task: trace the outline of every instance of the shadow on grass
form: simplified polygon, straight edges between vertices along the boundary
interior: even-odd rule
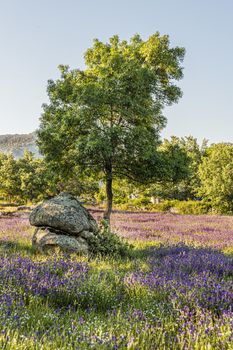
[[[134,255],[127,258],[107,258],[101,262],[101,259],[88,261],[92,267],[88,275],[87,279],[80,287],[77,294],[73,296],[65,291],[59,291],[52,294],[51,304],[55,307],[59,307],[71,305],[85,311],[89,308],[93,309],[97,313],[105,313],[114,308],[121,308],[127,310],[127,306],[133,304],[135,308],[143,308],[148,306],[148,303],[156,304],[154,298],[161,304],[165,305],[164,312],[174,309],[168,291],[165,287],[161,289],[153,287],[154,282],[156,286],[156,279],[160,280],[167,279],[169,284],[171,280],[185,288],[187,287],[190,276],[203,278],[203,274],[207,276],[210,274],[212,282],[216,281],[223,290],[231,282],[233,275],[233,258],[225,255],[221,252],[210,248],[194,248],[181,244],[174,246],[155,246],[135,250]],[[220,306],[215,308],[212,304],[206,301],[206,307],[203,303],[203,308],[211,309],[217,316],[220,312]],[[128,285],[127,278],[131,279],[132,275],[132,281]],[[145,283],[140,284],[141,276]],[[148,287],[153,293],[147,292]],[[133,278],[138,275],[139,280]],[[218,303],[223,303],[220,299]]]
[[[118,309],[127,310],[128,304],[139,309],[147,308],[151,302],[151,307],[156,304],[154,298],[158,301],[158,304],[164,305],[164,313],[169,312],[173,310],[171,299],[167,290],[158,284],[159,288],[155,289],[156,279],[167,279],[169,285],[171,280],[186,288],[190,274],[202,277],[204,272],[205,276],[211,275],[211,283],[216,281],[222,289],[229,288],[220,280],[224,280],[228,284],[233,276],[233,256],[228,256],[217,250],[209,248],[195,248],[183,244],[171,245],[173,246],[155,244],[148,247],[143,247],[135,249],[129,257],[115,257],[93,258],[89,260],[88,264],[91,268],[85,278],[75,290],[67,283],[67,291],[65,285],[60,290],[56,286],[50,285],[47,297],[41,297],[41,306],[47,305],[55,310],[58,308],[64,310],[71,307],[75,310],[79,309],[85,312],[89,309],[93,310],[97,314],[104,314],[113,309]],[[35,250],[30,246],[22,243],[2,240],[0,243],[0,251],[10,255],[15,253],[27,255],[31,256],[35,254]],[[62,260],[69,259],[69,255],[63,255],[58,258]],[[207,303],[205,308],[210,309],[214,305]],[[147,282],[140,283],[141,277]],[[220,309],[216,308],[216,314],[218,314]],[[50,254],[49,258],[54,257]],[[128,282],[132,279],[133,282]]]
[[[153,245],[153,244],[140,248],[136,248],[133,250],[132,257],[134,258],[141,259],[145,259],[145,257],[149,258],[150,257],[161,258],[167,255],[174,254],[178,254],[191,252],[202,253],[206,253],[219,255],[219,256],[231,259],[233,258],[233,252],[231,253],[225,253],[221,250],[216,248],[210,247],[194,247],[184,243],[180,242],[176,244],[172,244],[160,243],[160,242]]]
[[[19,254],[28,255],[32,256],[32,255],[36,254],[36,253],[35,249],[31,246],[27,244],[20,242],[9,240],[0,240],[0,253],[7,254]]]

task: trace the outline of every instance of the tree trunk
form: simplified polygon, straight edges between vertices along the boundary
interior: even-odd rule
[[[113,195],[112,188],[112,167],[110,170],[109,168],[106,177],[106,188],[107,202],[107,206],[103,216],[104,220],[106,220],[109,225],[110,225],[110,217],[112,210]]]

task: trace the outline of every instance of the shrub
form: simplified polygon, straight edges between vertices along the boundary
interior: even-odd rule
[[[112,256],[117,257],[117,256],[122,257],[130,256],[132,252],[133,248],[134,247],[130,244],[125,240],[124,240],[116,234],[110,231],[110,228],[108,224],[103,219],[102,224],[102,228],[97,235],[92,237],[89,241],[90,248],[91,254],[104,256],[108,255]]]
[[[114,201],[114,205],[117,209],[122,210],[132,211],[137,210],[151,210],[152,203],[151,203],[149,198],[143,197],[141,198],[131,199],[125,198],[125,200],[120,202],[121,201],[115,201],[115,198]]]
[[[233,200],[231,201],[225,201],[217,199],[213,199],[211,203],[212,203],[212,209],[213,213],[220,214],[228,214],[232,215],[233,213]]]
[[[141,198],[139,199],[135,199],[125,204],[117,205],[117,208],[121,210],[126,210],[131,211],[140,210],[160,212],[171,212],[179,214],[195,215],[210,214],[232,214],[233,210],[229,203],[223,202],[219,203],[219,202],[202,201],[198,200],[193,200],[181,201],[176,199],[172,200],[165,200],[160,203],[156,204],[151,203],[148,198]]]
[[[211,210],[211,204],[210,202],[198,201],[194,201],[188,200],[190,201],[178,201],[175,206],[175,209],[177,213],[182,214],[198,215],[202,214],[206,214],[210,212]]]
[[[162,202],[157,204],[152,204],[151,206],[151,210],[161,212],[166,212],[171,210],[171,208],[174,208],[179,201],[177,200],[166,200]]]

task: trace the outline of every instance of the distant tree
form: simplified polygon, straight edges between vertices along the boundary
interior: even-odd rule
[[[4,153],[0,152],[0,169],[6,159],[7,157],[8,156]]]
[[[1,155],[0,160],[0,192],[3,196],[8,198],[10,200],[21,196],[20,181],[19,173],[19,169],[17,161],[14,159],[13,155],[9,154],[10,155]]]
[[[190,199],[195,199],[197,195],[197,190],[200,185],[200,180],[198,174],[198,169],[207,148],[208,141],[205,138],[199,146],[197,139],[192,136],[190,136],[179,138],[174,136],[171,138],[171,142],[178,145],[182,151],[186,153],[186,158],[187,156],[189,160],[188,165],[188,170],[185,177],[179,181],[178,181],[172,186],[170,188],[171,194],[173,191],[173,198],[185,200]]]
[[[163,147],[167,148],[169,155],[169,147],[170,149],[170,162],[168,159],[168,165],[172,166],[173,163],[173,170],[177,169],[177,174],[173,171],[172,180],[162,182],[154,185],[154,193],[157,193],[157,196],[164,198],[181,200],[194,199],[197,197],[197,191],[200,186],[200,180],[198,174],[198,169],[207,148],[207,143],[208,141],[204,139],[200,145],[198,144],[197,139],[192,136],[184,137],[180,138],[173,135],[170,140],[165,140]]]
[[[207,149],[208,141],[207,139],[203,139],[202,143],[199,146],[197,139],[192,136],[182,138],[178,140],[181,147],[186,153],[190,160],[189,165],[189,174],[182,183],[184,199],[195,199],[197,194],[197,190],[200,185],[200,180],[198,174],[198,169],[204,155]]]
[[[173,83],[183,77],[181,64],[185,52],[184,48],[178,47],[171,48],[168,35],[160,36],[158,32],[144,42],[139,35],[135,35],[130,41],[120,41],[118,36],[113,36],[107,44],[95,39],[92,48],[88,49],[85,55],[86,70],[70,70],[68,66],[60,66],[61,77],[56,81],[49,81],[48,86],[49,104],[44,105],[44,112],[41,117],[38,133],[38,145],[47,162],[66,179],[73,175],[73,169],[78,165],[80,170],[84,169],[93,174],[104,176],[106,186],[107,206],[104,216],[109,221],[112,208],[113,195],[112,182],[114,178],[127,178],[137,181],[145,182],[153,177],[155,181],[163,176],[160,160],[155,151],[160,143],[160,131],[165,125],[166,120],[162,114],[162,110],[165,105],[170,105],[178,101],[182,94],[180,88]]]
[[[21,198],[25,201],[37,201],[47,196],[48,183],[47,174],[47,170],[44,162],[42,159],[34,158],[33,152],[25,151],[24,156],[17,161],[18,169],[18,175],[20,182]]]
[[[50,188],[49,178],[47,169],[44,161],[41,159],[34,158],[34,156],[31,152],[25,151],[23,158],[15,159],[12,154],[0,154],[0,194],[9,200],[20,201],[24,202],[31,201],[37,201],[42,199],[48,197],[48,192]]]
[[[170,198],[183,199],[181,193],[183,188],[183,184],[190,176],[190,166],[191,160],[187,152],[182,145],[179,138],[173,136],[170,140],[165,139],[159,148],[159,152],[161,159],[163,163],[162,170],[163,168],[164,175],[161,181],[155,183],[146,188],[145,195],[150,196],[162,198]]]
[[[223,212],[229,211],[233,211],[233,145],[225,143],[220,143],[213,145],[207,149],[206,154],[203,158],[198,170],[200,181],[200,187],[198,192],[200,196],[205,197],[203,198],[212,202],[213,206]]]

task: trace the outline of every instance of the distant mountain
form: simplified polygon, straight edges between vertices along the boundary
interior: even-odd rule
[[[0,135],[0,152],[7,153],[12,153],[14,157],[18,159],[19,158],[23,156],[24,152],[26,149],[31,152],[36,156],[34,157],[41,157],[38,147],[36,144],[36,134],[34,131],[33,133],[25,134],[16,134]]]

